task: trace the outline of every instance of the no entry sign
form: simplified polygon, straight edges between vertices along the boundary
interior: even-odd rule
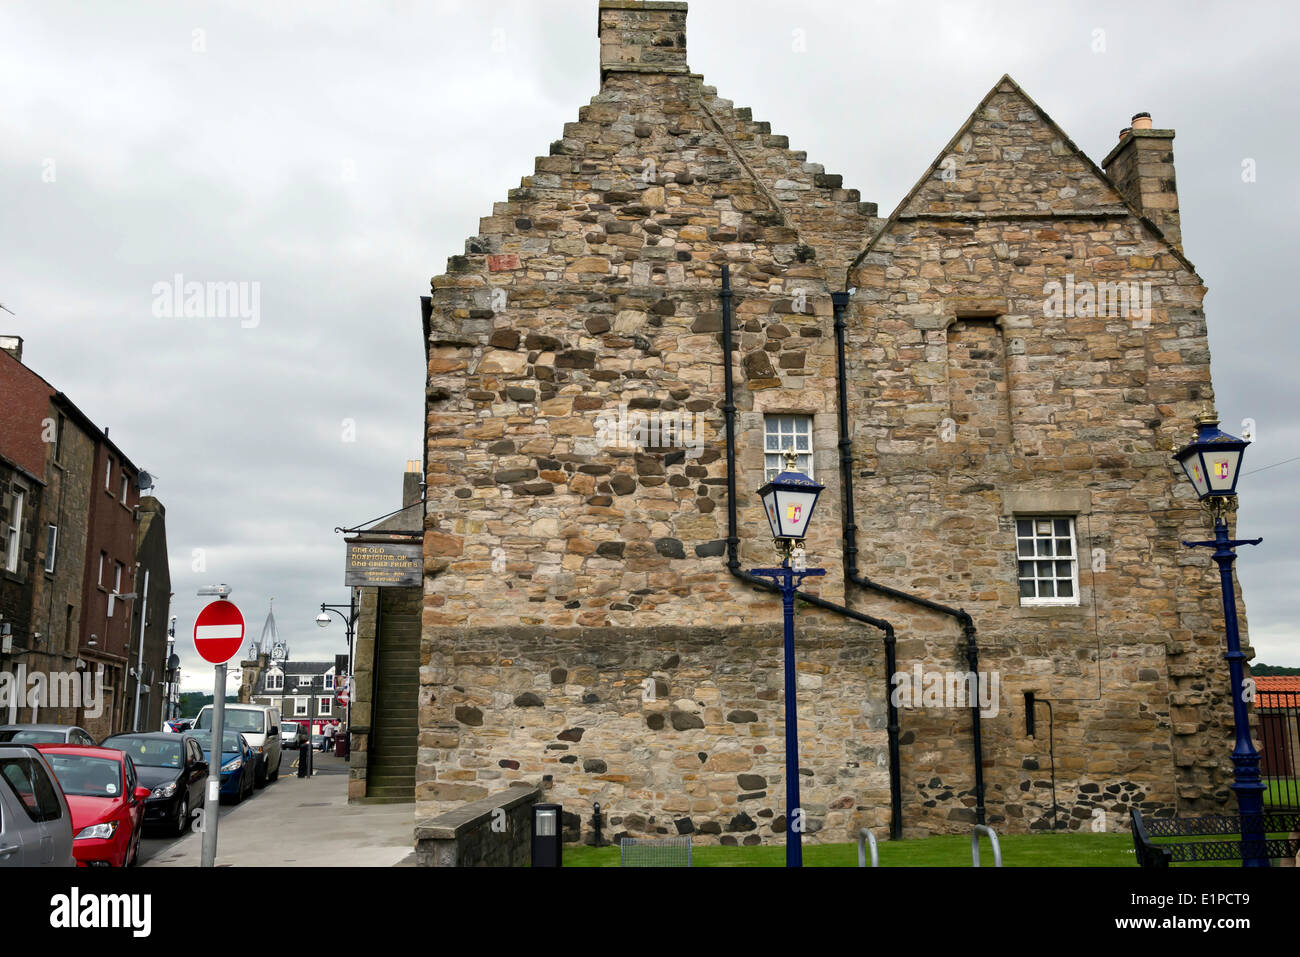
[[[225,664],[237,654],[243,642],[244,634],[244,619],[237,606],[227,600],[218,600],[207,605],[199,614],[195,622],[194,635],[196,649],[205,660],[214,664]]]

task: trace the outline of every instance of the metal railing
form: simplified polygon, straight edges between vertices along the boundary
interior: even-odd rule
[[[1300,810],[1300,691],[1284,690],[1270,690],[1259,688],[1253,706],[1260,744],[1261,772],[1266,788],[1263,796],[1266,810]]]
[[[625,837],[620,841],[620,867],[692,867],[692,843],[690,835],[655,840],[650,840]]]
[[[867,827],[859,830],[858,843],[858,867],[866,867],[866,858],[868,844],[870,849],[871,867],[879,867],[879,863],[877,843],[873,833]]]
[[[980,848],[979,839],[982,834],[988,837],[991,843],[994,856],[994,867],[1002,867],[1002,861],[998,839],[996,834],[990,826],[976,824],[973,828],[971,837],[972,861],[972,867],[980,867]]]

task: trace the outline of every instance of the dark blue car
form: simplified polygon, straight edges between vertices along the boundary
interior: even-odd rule
[[[256,755],[243,734],[227,730],[224,734],[220,770],[221,775],[220,797],[237,804],[254,791],[257,762]],[[189,731],[189,736],[195,739],[204,752],[204,759],[211,762],[211,730]]]

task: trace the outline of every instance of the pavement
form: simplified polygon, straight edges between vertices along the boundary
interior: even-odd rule
[[[310,778],[299,778],[286,754],[279,779],[239,805],[223,807],[219,819],[216,866],[328,867],[341,866],[413,866],[414,804],[347,805],[347,764],[341,759],[315,754],[316,773]],[[142,867],[191,867],[201,865],[202,834],[193,832],[142,858]]]

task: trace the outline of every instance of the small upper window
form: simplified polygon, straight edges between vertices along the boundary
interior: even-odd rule
[[[770,415],[765,417],[765,480],[770,480],[785,469],[785,451],[791,448],[796,454],[797,470],[813,479],[812,432],[812,417],[799,415]]]
[[[1016,531],[1019,592],[1021,605],[1078,605],[1078,566],[1074,517],[1048,516],[1016,517]]]
[[[123,472],[120,477],[120,500],[123,505],[127,503],[129,488],[129,483],[127,475]]]
[[[5,570],[15,572],[18,568],[21,549],[22,521],[25,502],[25,492],[20,489],[15,489],[11,496],[9,518],[5,538]]]
[[[114,460],[110,457],[106,460],[107,462],[105,476],[105,490],[111,493],[112,489],[112,478],[114,466]]]
[[[107,615],[109,618],[113,617],[115,605],[116,596],[121,593],[124,566],[119,561],[114,564],[114,582],[112,590],[108,598],[108,606]]]
[[[47,543],[45,561],[45,571],[48,573],[54,573],[56,566],[57,545],[58,537],[58,529],[56,525],[51,524],[47,526]]]

